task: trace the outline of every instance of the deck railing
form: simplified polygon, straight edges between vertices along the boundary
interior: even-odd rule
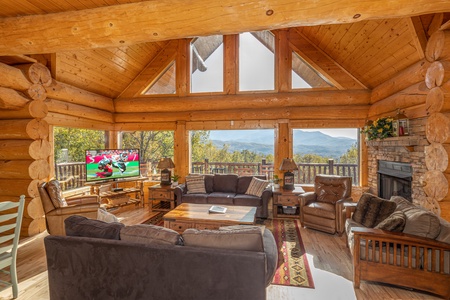
[[[264,159],[259,163],[237,163],[209,162],[209,159],[202,162],[193,162],[191,166],[191,173],[210,174],[224,174],[231,173],[241,175],[265,175],[270,179],[273,177],[274,169],[273,163],[267,163]],[[324,174],[350,176],[353,178],[353,185],[358,185],[359,179],[359,169],[358,164],[346,164],[336,163],[331,159],[326,163],[298,163],[298,171],[294,171],[295,177],[295,182],[299,184],[313,184],[316,174]],[[85,162],[73,162],[71,163],[57,163],[55,169],[56,177],[61,183],[63,190],[73,189],[84,186],[86,176],[85,171]],[[146,174],[152,180],[159,181],[159,174],[149,175],[146,164],[142,164],[141,174]]]

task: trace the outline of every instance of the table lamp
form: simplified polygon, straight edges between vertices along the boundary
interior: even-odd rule
[[[293,190],[295,189],[294,182],[294,175],[295,174],[290,171],[295,170],[298,168],[296,163],[292,160],[294,159],[284,158],[280,166],[279,170],[284,171],[285,171],[284,175],[283,184],[283,189],[288,190]]]
[[[171,173],[170,169],[174,168],[175,166],[171,158],[164,157],[166,158],[161,158],[157,166],[158,169],[161,169],[161,180],[160,184],[163,185],[171,185]]]

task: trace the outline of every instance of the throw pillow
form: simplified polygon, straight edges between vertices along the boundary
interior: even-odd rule
[[[118,218],[113,214],[108,212],[103,208],[100,208],[98,209],[97,220],[103,221],[107,223],[118,222],[120,222]]]
[[[414,206],[406,208],[403,211],[406,217],[406,223],[403,232],[408,234],[435,239],[439,234],[441,229],[440,222],[438,217],[432,213],[424,209]]]
[[[187,194],[195,193],[206,193],[204,176],[200,175],[190,175],[186,177]]]
[[[124,241],[136,243],[147,244],[179,245],[183,245],[183,241],[180,234],[175,231],[174,230],[150,224],[139,224],[137,225],[127,226],[122,228],[120,232],[120,239]]]
[[[361,197],[357,204],[356,209],[352,217],[354,221],[361,224],[366,227],[371,228],[376,226],[385,219],[393,213],[396,208],[396,203],[388,200],[383,199],[369,193],[364,193]]]
[[[66,233],[67,236],[75,236],[97,238],[120,240],[120,229],[126,225],[116,222],[111,223],[107,223],[99,220],[90,219],[86,217],[78,215],[73,215],[64,220]]]
[[[252,228],[236,230],[200,230],[191,228],[184,231],[182,235],[185,246],[224,249],[238,250],[264,252],[264,248],[261,230],[262,229],[253,227]]]
[[[65,207],[68,206],[68,205],[62,194],[62,190],[59,182],[55,179],[53,179],[48,182],[45,186],[45,188],[55,208]]]
[[[264,191],[268,184],[268,181],[263,180],[253,177],[247,190],[245,193],[245,194],[249,195],[253,195],[259,197],[261,197]]]
[[[391,215],[378,224],[375,228],[389,231],[394,232],[402,232],[405,226],[406,222],[406,218],[405,214],[401,211],[394,211]]]

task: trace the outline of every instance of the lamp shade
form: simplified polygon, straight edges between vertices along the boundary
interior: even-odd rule
[[[279,170],[283,171],[287,171],[296,170],[298,168],[297,165],[293,160],[294,159],[284,158],[280,166]]]
[[[171,158],[167,158],[167,157],[165,158],[161,158],[159,162],[158,163],[157,168],[160,169],[170,169],[175,167],[175,166]]]

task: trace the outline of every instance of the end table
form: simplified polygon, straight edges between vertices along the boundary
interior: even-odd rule
[[[159,185],[149,186],[149,201],[150,211],[169,211],[175,208],[176,204],[176,197],[174,193],[174,189],[171,185],[166,186],[157,184]]]

